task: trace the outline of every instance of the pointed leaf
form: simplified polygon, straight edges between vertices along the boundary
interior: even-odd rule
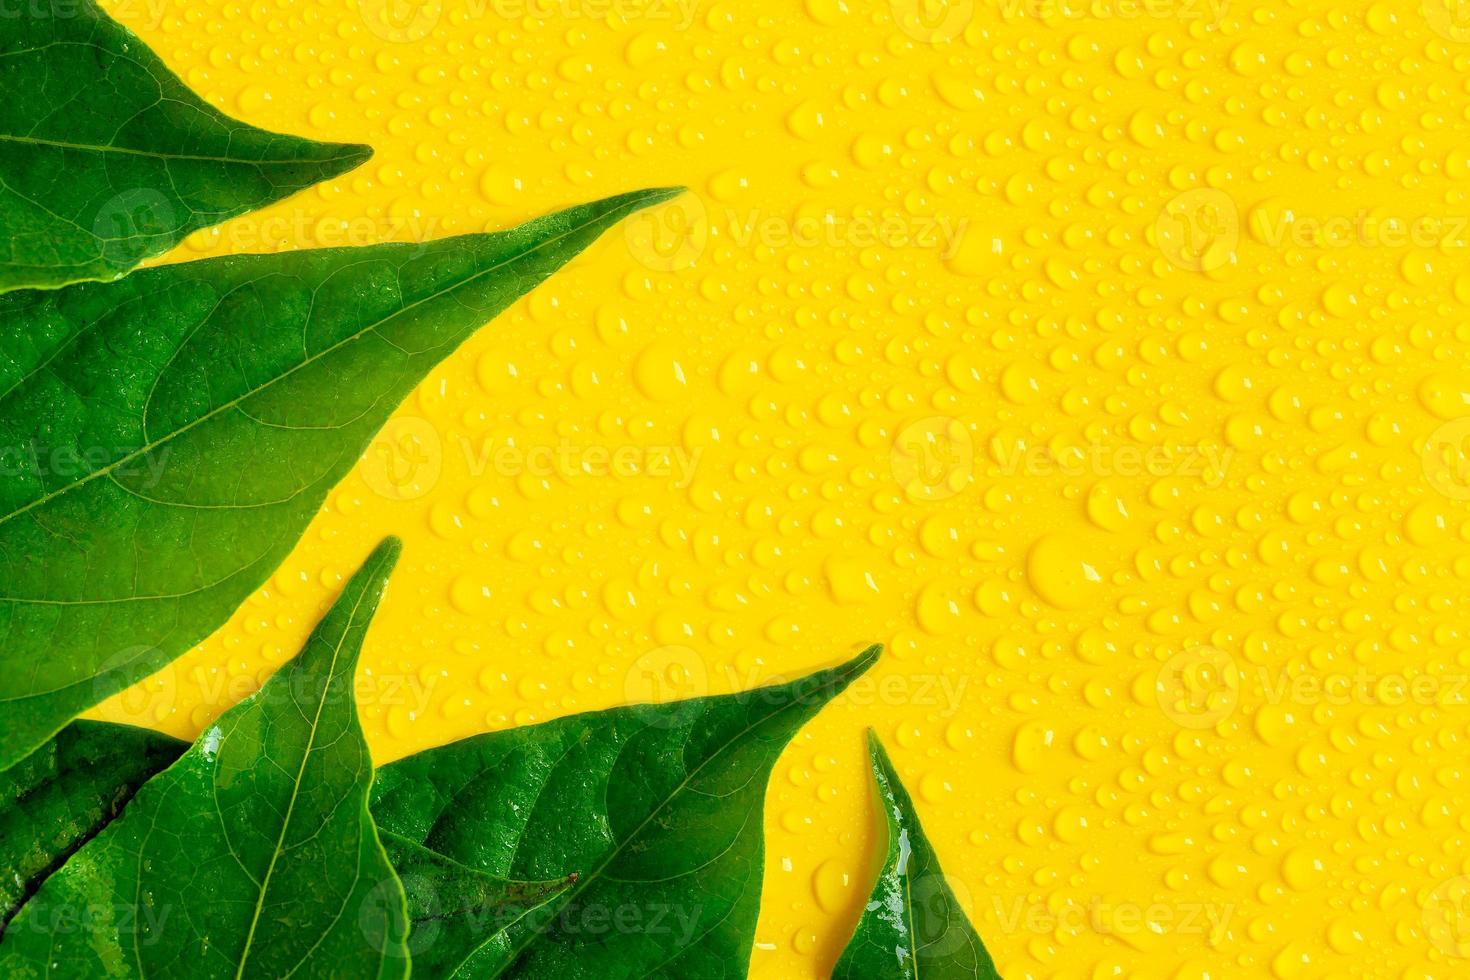
[[[868,732],[872,769],[887,832],[886,856],[875,887],[854,934],[832,973],[836,980],[1000,980],[986,948],[960,908],[931,845],[923,833],[910,798],[875,734]]]
[[[575,876],[535,882],[508,881],[468,867],[396,835],[384,832],[380,838],[406,894],[411,928],[407,944],[416,976],[451,977],[470,955],[487,943],[504,941],[505,931],[515,922],[575,884]]]
[[[174,762],[188,744],[146,729],[94,721],[76,721],[21,763],[0,775],[0,930],[22,903],[72,853],[111,821],[145,781]]]
[[[163,253],[191,232],[263,206],[358,166],[372,155],[366,146],[319,143],[264,131],[226,117],[190,91],[134,35],[102,13],[92,0],[30,0],[8,12],[0,26],[0,229],[0,292],[25,287],[51,288],[78,281],[114,279],[147,258]]]
[[[80,720],[69,725],[21,763],[0,776],[0,930],[27,897],[78,848],[112,821],[143,783],[172,764],[189,747],[187,743],[147,729],[107,722]],[[502,933],[509,923],[573,885],[571,877],[542,882],[506,881],[469,868],[395,835],[381,834],[382,845],[407,894],[410,924],[408,951],[420,974],[448,977],[471,952]],[[384,891],[395,887],[385,879]]]
[[[381,827],[495,876],[530,879],[577,873],[573,887],[508,927],[467,962],[456,977],[589,978],[647,976],[742,976],[750,956],[763,876],[763,801],[769,773],[781,751],[804,723],[874,662],[880,649],[874,646],[849,663],[785,684],[729,696],[609,710],[474,737],[398,761],[380,771],[372,808]]]
[[[218,626],[283,560],[330,490],[350,469],[391,412],[430,370],[479,328],[629,213],[678,193],[661,189],[625,195],[537,219],[508,232],[410,244],[218,259],[145,270],[118,282],[0,295],[0,505],[0,743],[0,770],[12,765],[84,709],[168,664]]]
[[[353,677],[364,635],[399,549],[391,538],[380,546],[351,580],[301,652],[253,695],[220,717],[174,765],[142,786],[120,816],[72,856],[16,914],[0,943],[0,976],[184,978],[286,977],[405,977],[408,969],[406,903],[366,808],[372,768],[353,702]]]

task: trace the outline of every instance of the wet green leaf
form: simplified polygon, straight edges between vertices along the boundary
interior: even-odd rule
[[[83,710],[168,664],[215,629],[283,560],[333,485],[346,475],[394,408],[428,372],[492,317],[543,280],[624,216],[677,194],[667,189],[634,193],[562,211],[500,234],[464,236],[435,242],[223,258],[141,271],[117,282],[0,295],[0,492],[0,711],[0,771],[14,764]]]
[[[887,838],[885,858],[875,886],[855,932],[832,973],[834,980],[998,980],[999,976],[981,940],[962,911],[919,822],[911,800],[875,734],[869,732],[869,746],[879,805],[885,819]]]
[[[177,762],[141,787],[121,815],[71,857],[17,913],[0,942],[0,975],[15,980],[44,977],[225,978],[241,977],[406,977],[407,906],[366,807],[373,769],[356,714],[352,684],[362,641],[399,549],[392,539],[380,545],[351,580],[298,656],[269,679],[262,689],[221,716]]]
[[[102,13],[92,0],[29,0],[6,11],[0,22],[0,252],[0,292],[25,287],[51,288],[82,280],[110,280],[173,246],[189,233],[271,203],[358,166],[372,155],[367,146],[322,143],[271,133],[228,118],[188,90],[134,35]]]
[[[0,888],[4,904],[0,924],[6,923],[25,899],[76,850],[110,823],[144,782],[173,763],[190,745],[149,729],[81,719],[69,725],[20,764],[0,776]],[[474,950],[500,936],[512,922],[574,884],[571,877],[535,882],[506,881],[477,871],[397,836],[379,834],[387,856],[406,893],[411,930],[406,946],[419,976],[449,976]],[[376,886],[389,894],[394,887],[387,878]]]
[[[111,821],[144,782],[173,762],[186,749],[188,744],[143,728],[90,721],[76,721],[18,765],[0,775],[0,928],[9,920],[24,899],[73,852]]]
[[[536,882],[508,881],[468,867],[396,835],[382,831],[381,840],[406,894],[411,928],[407,944],[416,977],[451,977],[470,955],[488,943],[503,943],[508,928],[537,908],[574,885],[574,876]]]
[[[790,683],[727,696],[615,709],[474,737],[395,762],[381,770],[373,794],[373,814],[382,828],[493,876],[535,880],[576,873],[576,884],[507,928],[472,957],[455,976],[481,978],[723,977],[744,975],[750,957],[763,873],[763,801],[769,773],[781,751],[803,724],[874,662],[880,649],[872,647],[849,663]]]

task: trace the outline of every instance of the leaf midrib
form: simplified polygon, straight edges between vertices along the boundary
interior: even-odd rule
[[[131,461],[149,453],[246,400],[264,391],[339,349],[362,338],[402,315],[455,289],[465,286],[606,219],[627,208],[641,206],[641,199],[635,199],[594,217],[551,238],[545,239],[479,272],[459,280],[380,319],[318,352],[266,382],[241,394],[157,440],[150,442],[77,480],[39,498],[0,517],[0,527],[11,520],[112,472]]]
[[[307,744],[293,782],[289,802],[281,824],[281,828],[265,874],[260,883],[254,911],[244,944],[235,980],[243,978],[266,895],[290,824],[307,764],[311,757],[319,726],[321,712],[326,704],[328,691],[335,676],[338,657],[347,638],[357,621],[359,610],[374,586],[378,572],[384,561],[380,558],[364,580],[366,584],[355,600],[351,611],[333,647],[330,662],[312,720]]]
[[[78,143],[55,139],[40,138],[0,133],[0,142],[9,142],[89,152],[116,154],[168,160],[251,165],[256,166],[297,164],[301,163],[330,164],[346,161],[362,154],[360,150],[356,152],[345,152],[336,156],[323,158],[297,157],[270,158],[258,160],[236,157],[181,154],[137,149],[129,147]]]

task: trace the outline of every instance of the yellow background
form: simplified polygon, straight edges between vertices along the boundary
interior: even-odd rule
[[[385,533],[405,538],[405,554],[364,652],[363,719],[379,762],[477,732],[628,702],[732,691],[836,662],[875,640],[890,648],[869,678],[804,729],[773,773],[767,816],[768,860],[752,974],[761,978],[824,977],[860,911],[876,846],[860,732],[872,724],[887,744],[964,903],[1006,977],[1452,977],[1470,965],[1467,599],[1470,478],[1470,268],[1470,18],[1450,4],[1151,0],[521,0],[114,0],[108,5],[198,91],[228,112],[279,131],[374,145],[377,156],[356,173],[188,242],[168,258],[443,236],[511,225],[544,211],[643,186],[687,183],[693,193],[613,234],[473,339],[409,399],[273,580],[203,647],[99,711],[189,736],[293,654],[346,575]]]

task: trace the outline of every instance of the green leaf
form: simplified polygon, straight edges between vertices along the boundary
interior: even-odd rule
[[[876,735],[868,732],[872,768],[881,810],[886,819],[887,843],[885,859],[876,884],[854,934],[832,973],[835,980],[1000,980],[986,948],[960,908],[918,820],[913,804]]]
[[[7,12],[0,34],[0,226],[5,232],[0,250],[0,292],[25,287],[51,288],[82,280],[110,280],[174,245],[191,232],[263,206],[360,165],[372,155],[366,146],[321,143],[267,132],[226,117],[192,93],[134,35],[102,13],[91,0],[29,0]]]
[[[392,538],[380,545],[348,583],[301,653],[253,695],[221,716],[176,763],[141,787],[120,816],[74,854],[14,916],[0,944],[0,977],[56,977],[406,977],[407,905],[366,808],[372,768],[353,702],[353,681],[359,648],[400,547]]]
[[[0,890],[0,928],[28,896],[78,848],[111,822],[144,782],[173,763],[190,746],[159,732],[127,725],[83,720],[72,723],[20,764],[0,776]],[[467,867],[395,835],[383,833],[380,840],[407,896],[410,931],[407,948],[420,975],[449,976],[472,951],[499,936],[512,921],[570,887],[576,879],[567,877],[541,882],[506,881]],[[390,893],[394,887],[387,878],[376,887]]]
[[[332,487],[349,471],[393,409],[431,369],[478,329],[629,213],[679,193],[668,189],[634,193],[562,211],[500,234],[467,236],[434,242],[216,259],[140,271],[118,282],[0,295],[0,507],[0,753],[0,771],[17,762],[80,712],[168,664],[215,629],[283,560]]]
[[[171,764],[187,748],[187,744],[144,728],[89,721],[76,721],[15,767],[0,775],[0,930],[27,896],[72,853],[111,821],[145,781]]]
[[[406,894],[411,930],[407,944],[416,976],[449,977],[479,948],[490,942],[503,942],[506,929],[531,911],[573,886],[576,876],[538,882],[507,881],[470,868],[401,837],[383,831],[381,840]]]
[[[788,683],[739,694],[659,705],[620,708],[474,737],[395,762],[381,770],[373,792],[373,814],[382,828],[496,877],[536,880],[577,873],[575,885],[510,926],[471,958],[455,976],[556,978],[743,976],[750,957],[763,874],[763,803],[768,773],[796,730],[875,661],[880,648],[872,647],[847,664]]]

